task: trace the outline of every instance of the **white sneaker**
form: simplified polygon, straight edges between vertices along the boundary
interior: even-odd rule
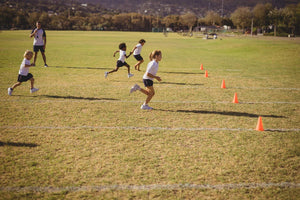
[[[31,90],[30,88],[30,93],[33,93],[39,90],[38,88],[32,88]]]
[[[144,103],[141,107],[141,109],[146,110],[152,110],[154,108],[147,106],[149,105],[144,105]]]
[[[105,72],[105,76],[104,74],[105,78],[107,78],[108,74],[108,72]]]
[[[135,75],[133,74],[128,74],[128,78],[132,77],[133,76]]]
[[[138,90],[140,90],[140,86],[136,84],[130,89],[130,93],[134,92]]]
[[[8,88],[8,95],[11,96],[13,91],[13,89],[12,88]]]

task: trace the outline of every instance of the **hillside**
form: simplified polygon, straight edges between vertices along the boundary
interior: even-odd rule
[[[164,16],[172,14],[182,14],[188,12],[193,12],[199,16],[204,16],[207,10],[213,10],[219,12],[220,14],[227,15],[231,13],[238,7],[244,6],[253,7],[259,3],[271,3],[275,7],[280,8],[284,7],[289,4],[296,4],[300,2],[297,0],[223,0],[223,6],[221,0],[165,0],[103,0],[77,0],[82,3],[87,3],[100,4],[106,8],[115,9],[119,9],[125,12],[135,12],[153,15],[157,15]]]

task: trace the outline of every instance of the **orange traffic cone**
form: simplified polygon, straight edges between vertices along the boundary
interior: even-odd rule
[[[221,88],[225,89],[226,88],[225,84],[225,80],[223,80],[222,83]]]
[[[238,101],[237,94],[236,92],[234,95],[233,103],[240,103]]]
[[[205,72],[205,77],[208,77],[208,73],[206,69]]]
[[[203,64],[201,64],[200,69],[201,70],[203,70]]]
[[[259,131],[264,131],[262,120],[263,119],[259,116],[257,125],[256,130]]]

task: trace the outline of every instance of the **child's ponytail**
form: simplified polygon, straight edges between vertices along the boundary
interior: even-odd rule
[[[157,56],[161,55],[161,51],[159,50],[155,50],[149,54],[151,55],[149,57],[151,62],[156,56]]]

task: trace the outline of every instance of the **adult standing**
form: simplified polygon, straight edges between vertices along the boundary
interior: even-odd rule
[[[37,57],[38,52],[41,51],[42,56],[44,61],[44,67],[48,67],[48,65],[46,63],[45,48],[46,50],[46,33],[44,29],[42,28],[41,23],[42,22],[38,22],[40,21],[36,22],[36,28],[33,29],[30,35],[30,37],[34,37],[33,46],[33,51],[35,52],[34,57],[33,65],[35,65]]]

